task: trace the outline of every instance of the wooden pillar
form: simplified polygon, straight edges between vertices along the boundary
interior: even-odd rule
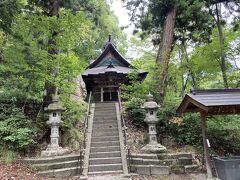
[[[210,158],[209,151],[207,142],[206,133],[206,113],[204,112],[200,112],[201,118],[201,124],[202,134],[204,149],[204,155],[206,167],[207,173],[207,178],[209,179],[213,178],[212,177],[211,163]]]
[[[112,95],[111,86],[109,89],[110,97],[110,102],[112,99]]]
[[[101,87],[101,102],[103,102],[103,96],[104,90],[103,92],[103,87]]]

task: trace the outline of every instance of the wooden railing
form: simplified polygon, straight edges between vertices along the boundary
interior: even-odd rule
[[[92,99],[92,91],[91,91],[88,98],[88,103],[87,110],[85,114],[84,121],[83,139],[83,140],[80,145],[80,154],[78,160],[78,167],[80,167],[76,169],[78,170],[77,174],[82,174],[83,170],[83,163],[84,151],[86,148],[86,134],[88,127],[90,114],[90,110]],[[80,173],[79,171],[80,169]]]
[[[118,101],[120,114],[121,120],[122,130],[124,138],[124,144],[127,150],[127,158],[128,172],[130,172],[131,168],[131,155],[130,148],[128,144],[127,137],[127,128],[123,113],[122,103],[121,98],[121,94],[119,90],[118,92]]]

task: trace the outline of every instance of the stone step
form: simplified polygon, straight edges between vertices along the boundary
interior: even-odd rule
[[[66,161],[51,163],[35,164],[33,166],[36,170],[40,171],[44,171],[58,169],[67,168],[76,167],[80,166],[80,161],[76,160],[72,161]],[[83,165],[83,161],[82,159],[82,163]]]
[[[170,167],[166,166],[150,165],[134,165],[132,166],[131,167],[131,172],[136,172],[137,174],[146,175],[168,175],[170,172]]]
[[[106,107],[102,108],[98,107],[99,108],[95,108],[94,112],[97,113],[98,112],[102,112],[106,114],[109,112],[116,112],[116,108],[114,107]]]
[[[168,159],[164,160],[152,159],[134,158],[131,158],[132,164],[137,165],[160,165],[164,166],[175,165],[177,164],[177,159]]]
[[[97,142],[112,141],[119,141],[119,137],[117,136],[103,136],[99,137],[92,137],[92,142]]]
[[[181,165],[192,165],[193,161],[193,159],[191,158],[183,157],[179,157],[178,160],[178,164]]]
[[[79,158],[79,154],[73,154],[69,155],[59,156],[52,157],[36,158],[26,158],[22,159],[22,162],[30,164],[37,164],[50,163],[54,163],[58,162],[67,161],[78,160]]]
[[[101,117],[95,116],[93,120],[94,122],[97,121],[104,121],[113,120],[117,120],[117,117],[111,118],[113,117]]]
[[[117,124],[117,120],[113,120],[109,121],[93,121],[93,125],[103,125],[103,124],[107,126],[109,125],[107,124]]]
[[[95,110],[106,110],[104,111],[111,110],[116,110],[115,103],[114,105],[100,106],[95,106]]]
[[[96,117],[100,119],[101,118],[107,118],[116,119],[117,117],[116,113],[112,114],[106,115],[103,114],[99,114],[99,115],[94,114],[94,117]]]
[[[89,169],[88,170],[89,172],[102,171],[115,171],[122,170],[122,164],[120,163],[118,164],[101,164],[93,165],[89,165]]]
[[[198,171],[199,166],[195,164],[191,164],[193,165],[187,165],[183,166],[185,167],[185,173],[193,173]]]
[[[102,109],[96,108],[94,112],[96,113],[100,112],[106,114],[110,113],[109,112],[113,113],[113,112],[117,113],[116,112],[115,106],[114,108],[106,108]]]
[[[109,128],[117,128],[117,126],[118,128],[117,123],[110,123],[108,124],[93,124],[93,129],[99,129],[104,128],[102,129]]]
[[[175,159],[184,158],[188,158],[192,159],[192,154],[190,153],[182,153],[170,154],[160,153],[162,154],[158,154],[158,159]]]
[[[132,153],[131,156],[132,158],[136,158],[149,159],[158,159],[158,156],[155,154],[138,154]]]
[[[120,146],[120,145],[119,141],[105,141],[103,142],[93,142],[91,143],[91,147],[95,147],[110,146]]]
[[[101,164],[113,164],[122,163],[122,161],[121,157],[108,157],[104,158],[91,158],[89,159],[89,163],[90,165]]]
[[[121,157],[121,155],[120,151],[113,151],[111,152],[102,152],[90,153],[90,158],[99,158],[114,157]]]
[[[92,137],[96,137],[107,136],[118,136],[119,135],[118,131],[107,132],[101,131],[95,131],[94,133],[93,131]]]
[[[95,105],[96,107],[100,107],[113,106],[116,104],[114,103],[96,103]]]
[[[118,132],[118,128],[116,127],[109,127],[111,128],[107,127],[109,128],[99,127],[95,127],[97,128],[93,128],[93,132]]]
[[[98,175],[111,174],[111,175],[114,174],[114,175],[123,174],[123,171],[121,170],[117,170],[119,171],[102,171],[88,172],[88,175]]]
[[[72,167],[70,168],[65,168],[52,170],[42,171],[38,172],[37,174],[41,176],[52,178],[61,178],[73,176],[80,175],[80,171],[79,167]]]
[[[117,117],[115,116],[114,118],[106,116],[98,117],[100,116],[94,116],[93,120],[94,122],[97,121],[109,121],[113,120],[117,121]]]
[[[113,121],[117,121],[117,118],[109,118],[103,117],[105,118],[97,118],[93,119],[93,122],[104,122]]]
[[[112,116],[116,115],[116,111],[111,110],[113,111],[110,110],[108,111],[95,111],[94,114],[96,116],[102,116],[100,115],[104,116],[109,117],[107,116]]]
[[[120,146],[108,146],[106,147],[91,147],[90,152],[90,153],[99,152],[107,152],[116,151],[120,151]]]

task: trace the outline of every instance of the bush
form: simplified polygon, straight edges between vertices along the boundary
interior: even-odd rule
[[[183,118],[178,116],[176,112],[177,107],[169,105],[167,106],[161,107],[158,112],[158,115],[159,121],[157,125],[157,129],[159,134],[162,135],[169,135],[173,137],[177,142],[192,145],[199,145],[200,140],[201,142],[200,131],[199,116],[196,114],[185,114]]]
[[[16,98],[7,93],[0,93],[0,145],[2,149],[6,152],[9,150],[10,152],[13,151],[23,152],[24,151],[28,148],[35,144],[34,138],[36,134],[37,130],[34,123],[27,117],[26,117],[21,109],[17,107]]]
[[[78,141],[81,141],[83,132],[81,132],[78,126],[79,126],[79,122],[81,122],[82,121],[85,114],[87,105],[86,104],[84,101],[80,102],[81,101],[75,101],[70,98],[66,97],[62,97],[62,101],[66,110],[63,114],[62,117],[63,124],[61,127],[62,130],[66,132],[68,131],[70,134],[71,138],[72,138]]]
[[[212,149],[213,149],[219,154],[224,155],[231,154],[235,155],[239,155],[240,151],[240,120],[239,116],[214,116],[216,117],[209,118],[207,122],[208,130],[208,137],[210,141]]]
[[[145,101],[139,98],[133,98],[131,99],[127,102],[126,101],[125,107],[126,105],[126,111],[128,115],[128,117],[132,120],[133,124],[137,127],[141,127],[145,126],[144,117],[145,119],[145,111],[142,107],[142,106],[144,102]]]
[[[6,146],[10,149],[14,150],[23,151],[25,150],[35,143],[34,140],[34,136],[36,132],[36,130],[33,125],[32,121],[25,117],[25,116],[21,111],[19,108],[13,107],[6,108],[1,105],[0,108],[0,137],[1,135],[0,144],[2,146]]]

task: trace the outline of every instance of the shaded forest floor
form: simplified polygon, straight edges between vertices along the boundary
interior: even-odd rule
[[[31,180],[35,179],[42,180],[47,178],[43,178],[36,175],[36,173],[29,168],[19,162],[9,164],[5,164],[1,162],[0,163],[0,179],[3,180]]]

